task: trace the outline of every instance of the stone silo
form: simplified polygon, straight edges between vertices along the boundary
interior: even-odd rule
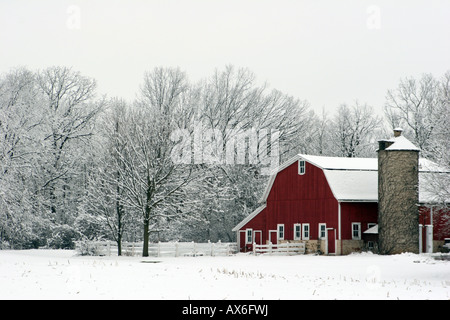
[[[402,129],[396,128],[392,139],[379,141],[378,158],[378,212],[379,252],[382,254],[396,254],[404,252],[408,252],[419,253],[419,240],[418,181],[419,159],[419,149],[402,135]]]

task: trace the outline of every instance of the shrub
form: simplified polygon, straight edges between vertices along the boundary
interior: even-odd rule
[[[78,254],[84,256],[99,256],[103,255],[103,253],[100,246],[98,241],[92,241],[86,238],[76,242],[76,249]]]
[[[48,239],[48,247],[55,249],[75,249],[75,242],[79,237],[79,233],[70,226],[66,225],[56,226],[53,230],[52,235],[50,239]]]

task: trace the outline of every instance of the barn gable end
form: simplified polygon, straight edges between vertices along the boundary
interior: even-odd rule
[[[368,210],[363,203],[360,207],[354,203],[343,206],[336,194],[341,195],[339,187],[332,191],[328,176],[336,176],[337,171],[348,170],[352,166],[340,158],[318,157],[303,155],[298,155],[283,165],[270,177],[268,185],[261,201],[263,205],[256,210],[232,230],[238,232],[238,241],[242,251],[251,250],[252,244],[249,240],[249,232],[254,236],[253,240],[258,244],[273,243],[288,241],[298,241],[307,242],[310,253],[318,250],[341,254],[346,247],[354,248],[355,244],[343,246],[341,239],[352,241],[352,222],[348,219],[366,226],[368,222],[376,222],[376,206],[371,205]],[[373,163],[371,158],[369,161],[351,161],[359,169],[353,173],[360,177],[363,168],[373,169]],[[340,221],[344,221],[349,224],[342,230]],[[279,229],[282,225],[282,236]],[[350,195],[348,191],[344,195]],[[359,238],[357,245],[361,242]]]

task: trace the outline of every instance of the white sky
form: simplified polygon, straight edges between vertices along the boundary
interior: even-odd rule
[[[431,73],[440,78],[450,67],[450,0],[426,1],[398,0],[394,1],[330,0],[301,1],[297,0],[83,0],[1,0],[0,5],[0,74],[18,66],[26,66],[34,70],[54,65],[70,66],[84,75],[94,77],[98,83],[99,93],[131,99],[135,97],[145,71],[158,66],[180,66],[194,81],[211,75],[215,68],[221,69],[228,64],[250,68],[262,82],[267,81],[271,87],[310,102],[313,108],[320,111],[323,106],[330,112],[344,102],[350,103],[357,99],[381,110],[387,90],[395,88],[403,77]]]

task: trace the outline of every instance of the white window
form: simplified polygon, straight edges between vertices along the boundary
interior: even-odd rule
[[[301,240],[301,224],[294,224],[294,240]]]
[[[246,244],[252,244],[253,240],[253,230],[251,229],[246,229]]]
[[[352,239],[355,240],[360,240],[361,238],[361,223],[357,222],[359,223],[352,223]]]
[[[305,223],[301,226],[303,226],[302,231],[303,229],[302,239],[305,240],[309,240],[310,228],[308,227],[310,227],[309,223]]]
[[[326,237],[326,224],[324,223],[319,223],[319,229],[318,231],[319,239],[325,239]]]
[[[277,239],[280,240],[284,240],[285,229],[284,228],[284,224],[278,224],[277,227]]]
[[[298,170],[298,174],[300,175],[304,175],[305,173],[305,161],[303,160],[299,160]]]

